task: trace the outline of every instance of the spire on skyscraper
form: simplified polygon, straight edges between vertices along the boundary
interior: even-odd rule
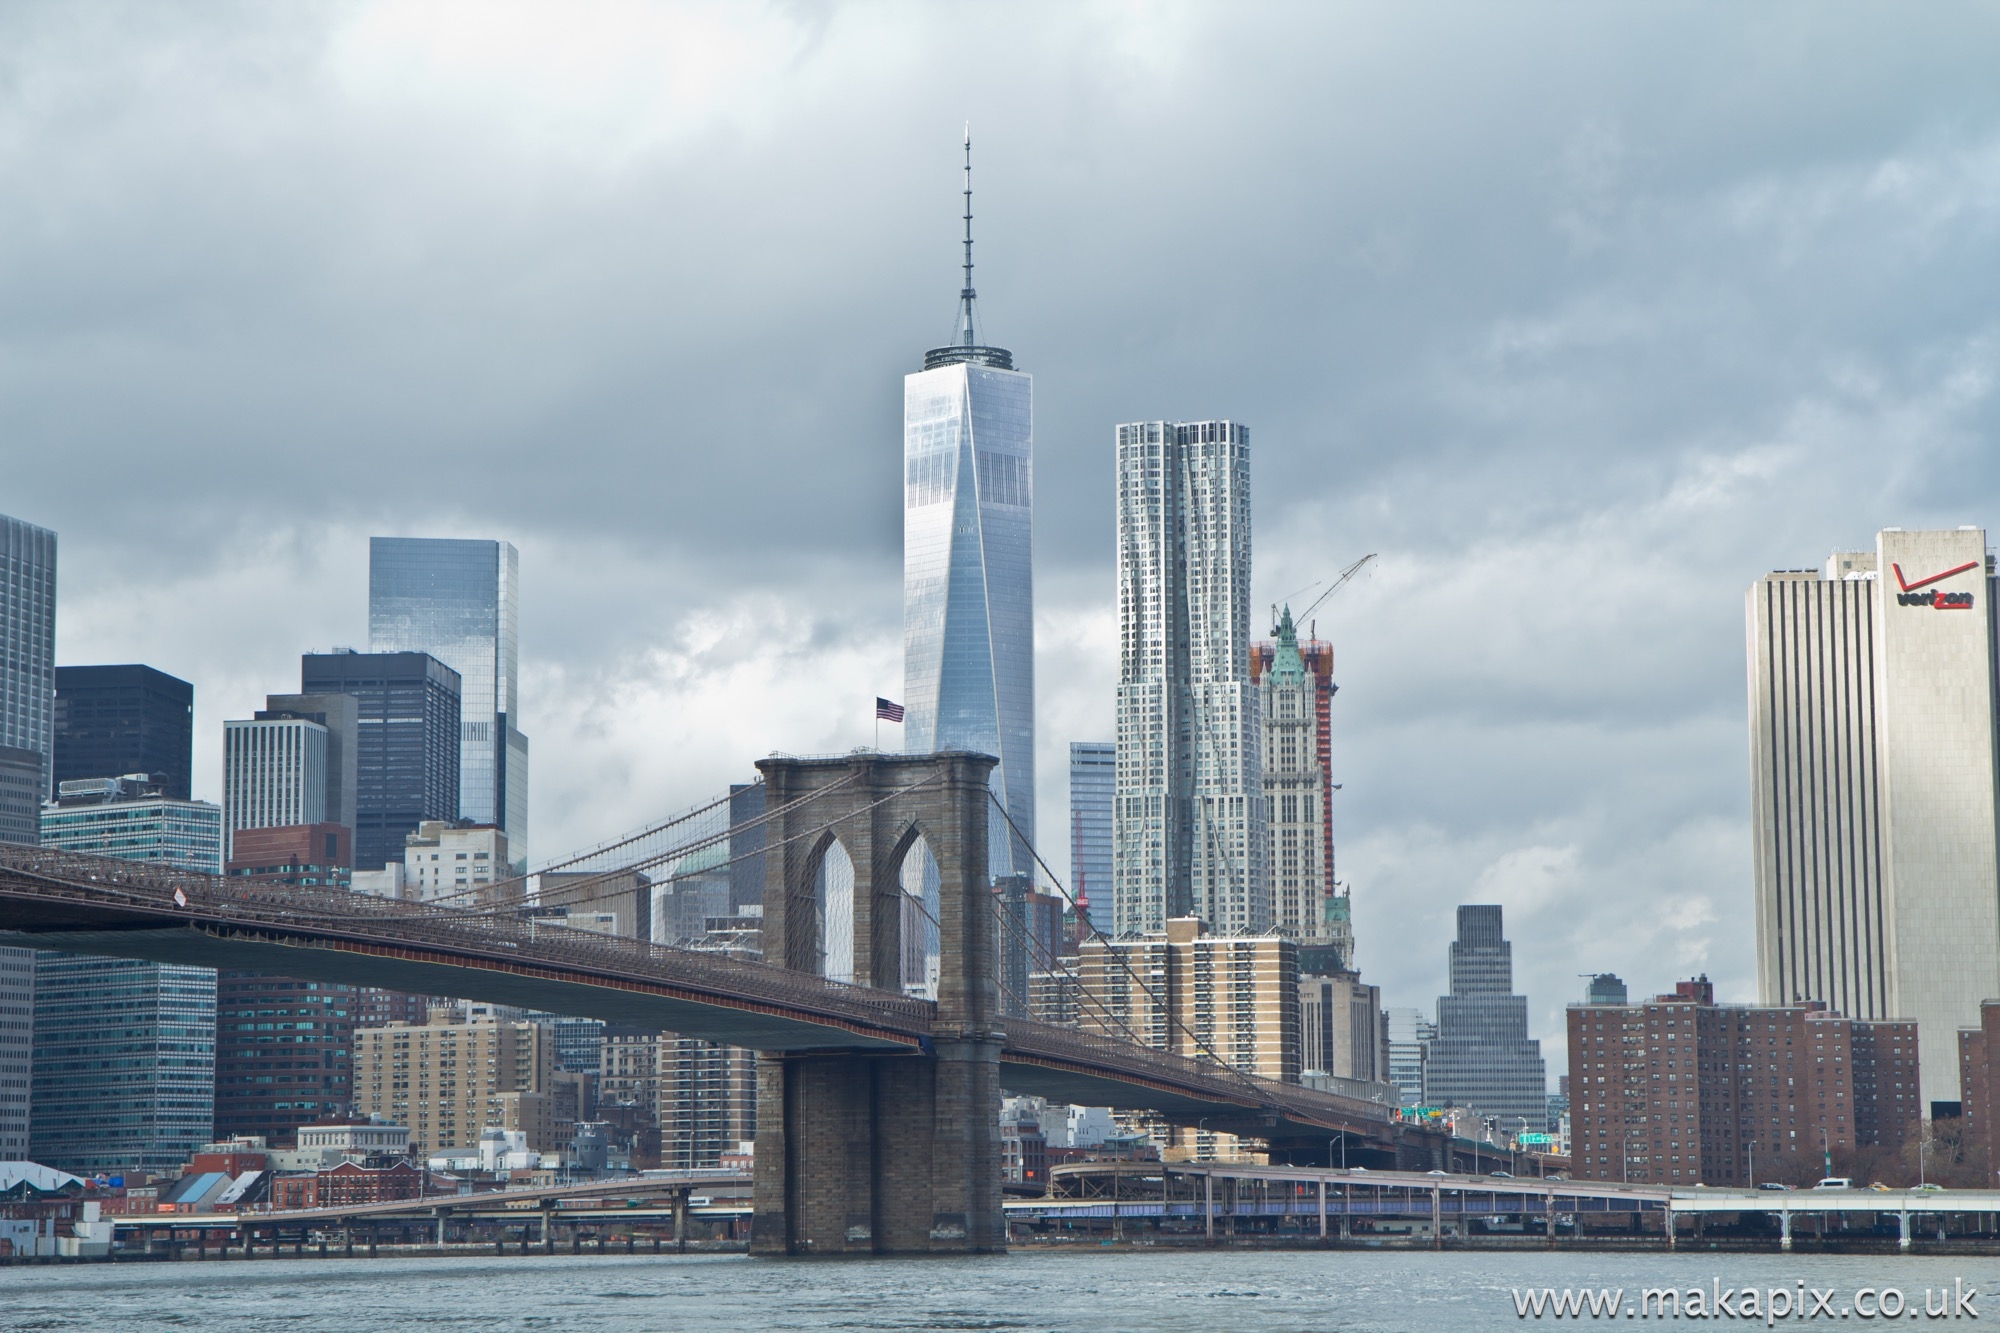
[[[977,344],[974,329],[974,307],[976,292],[973,283],[972,193],[970,152],[971,144],[968,121],[964,136],[964,221],[965,225],[964,246],[964,281],[961,293],[961,325],[959,342],[969,349]]]
[[[959,300],[959,311],[952,345],[926,351],[924,365],[926,370],[957,363],[978,363],[1005,369],[1013,369],[1010,350],[980,344],[975,331],[975,313],[976,291],[973,285],[971,143],[968,121],[964,134],[964,189],[963,282]]]

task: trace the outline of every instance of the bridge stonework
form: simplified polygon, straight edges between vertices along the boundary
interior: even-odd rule
[[[752,1251],[769,1255],[988,1253],[1006,1249],[998,1122],[1002,1033],[996,925],[987,868],[990,755],[948,752],[928,755],[859,754],[827,760],[772,758],[757,763],[765,778],[768,845],[763,924],[766,960],[799,971],[819,971],[826,938],[817,886],[822,859],[836,839],[853,865],[851,974],[856,984],[894,991],[902,988],[903,864],[921,836],[939,868],[939,974],[934,1038],[922,1052],[768,1052],[760,1060]]]

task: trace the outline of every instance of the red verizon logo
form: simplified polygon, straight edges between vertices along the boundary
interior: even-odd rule
[[[1977,568],[1980,561],[1974,560],[1936,574],[1913,581],[1906,578],[1898,563],[1892,563],[1891,567],[1901,590],[1896,598],[1899,605],[1912,606],[1919,605],[1938,610],[1954,610],[1971,609],[1974,597],[1970,592],[1954,593],[1940,592],[1934,589],[1923,591],[1931,585],[1954,576]]]

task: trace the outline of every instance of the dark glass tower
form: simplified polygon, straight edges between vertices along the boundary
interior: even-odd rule
[[[1437,1035],[1430,1041],[1425,1076],[1426,1097],[1434,1104],[1470,1107],[1497,1120],[1495,1135],[1545,1131],[1547,1116],[1546,1070],[1538,1041],[1527,1036],[1527,998],[1511,993],[1511,945],[1504,937],[1500,905],[1469,905],[1457,908],[1458,937],[1449,949],[1450,994],[1439,998]]]
[[[458,817],[498,826],[507,832],[510,856],[524,868],[528,838],[528,738],[519,731],[518,649],[519,576],[517,548],[505,541],[375,537],[370,539],[370,645],[372,652],[427,652],[459,672],[462,727]]]
[[[294,1141],[298,1126],[348,1111],[353,1096],[351,1080],[352,1044],[359,994],[356,987],[225,970],[217,975],[214,1131],[218,1139],[236,1135],[264,1136],[276,1143]]]
[[[150,774],[169,799],[191,800],[192,732],[192,685],[147,665],[58,666],[55,671],[54,736],[54,782],[142,773]]]
[[[460,675],[450,667],[425,652],[373,653],[337,652],[302,656],[302,694],[349,694],[357,699],[356,790],[354,821],[354,868],[374,871],[404,859],[404,840],[423,820],[453,820],[459,817],[460,741]]]

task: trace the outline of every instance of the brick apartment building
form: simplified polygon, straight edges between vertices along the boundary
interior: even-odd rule
[[[1711,983],[1704,977],[1676,984],[1674,993],[1628,1004],[1571,1004],[1568,1009],[1573,1178],[1720,1187],[1818,1176],[1829,1154],[1837,1164],[1862,1148],[1899,1152],[1920,1130],[1917,1027],[1911,1020],[1861,1021],[1809,1004],[1770,1007],[1715,1004]]]

